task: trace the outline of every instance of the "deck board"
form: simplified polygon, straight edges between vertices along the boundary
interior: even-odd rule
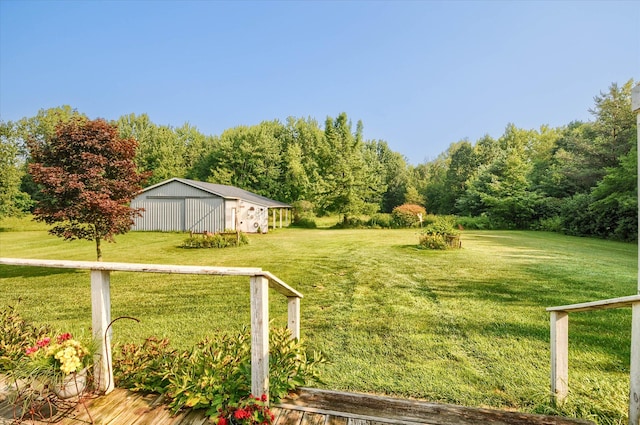
[[[473,408],[378,396],[311,389],[303,389],[296,395],[271,408],[275,416],[275,425],[396,425],[400,424],[461,425],[478,424],[511,425],[561,425],[594,424],[588,421],[558,417],[526,414],[497,410]],[[173,416],[163,403],[166,398],[158,395],[137,393],[118,388],[107,396],[89,396],[84,398],[89,414],[82,404],[77,404],[62,418],[53,423],[60,425],[85,425],[91,423],[92,418],[95,425],[206,425],[211,423],[204,415],[204,411],[187,411]],[[14,425],[14,409],[0,393],[0,425]],[[47,422],[24,420],[24,425],[43,425]]]

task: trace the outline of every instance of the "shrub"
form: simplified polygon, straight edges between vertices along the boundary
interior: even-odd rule
[[[201,342],[191,349],[183,351],[177,351],[170,348],[167,340],[149,339],[141,345],[127,344],[117,351],[114,361],[114,375],[119,386],[135,390],[159,392],[168,396],[170,410],[176,412],[184,408],[205,408],[208,416],[215,418],[223,411],[231,406],[238,406],[251,395],[251,332],[246,328],[234,336],[222,335]],[[318,366],[326,360],[318,353],[308,357],[302,342],[291,339],[289,329],[270,329],[270,395],[272,401],[277,401],[298,387],[319,380]]]
[[[349,217],[345,216],[342,221],[341,221],[330,227],[333,229],[358,229],[366,227],[366,222],[360,218],[356,217]]]
[[[404,204],[393,208],[392,214],[395,226],[400,227],[417,227],[421,224],[421,220],[426,216],[426,212],[425,208],[419,205],[411,204]]]
[[[227,233],[205,234],[201,236],[197,235],[192,235],[182,243],[181,248],[190,248],[194,249],[201,248],[223,248],[239,246],[248,244],[249,240],[245,233],[240,232],[239,234],[235,233]]]
[[[296,221],[301,217],[310,216],[314,216],[314,208],[313,204],[309,201],[305,200],[296,201],[292,204],[293,208],[293,220]]]
[[[392,228],[393,224],[393,217],[391,214],[377,213],[372,216],[367,223],[368,226],[374,228]]]
[[[438,250],[444,250],[449,247],[443,235],[439,235],[421,234],[419,237],[419,245],[424,248]]]
[[[468,217],[470,216],[460,216],[456,218],[457,224],[461,226],[465,229],[474,230],[489,230],[494,229],[494,226],[489,218],[486,216]]]
[[[455,216],[438,216],[434,221],[426,226],[419,237],[419,246],[429,249],[437,249],[439,250],[451,248],[460,248],[460,242],[459,238],[460,232],[457,226]]]
[[[293,203],[293,219],[291,225],[292,227],[311,228],[315,228],[317,227],[315,219],[316,217],[314,213],[313,206],[311,202],[305,200],[301,200]]]
[[[173,361],[178,355],[177,351],[169,347],[169,340],[150,337],[145,340],[142,345],[130,343],[114,347],[114,360],[113,364],[114,372],[114,381],[116,386],[137,391],[164,393],[169,385],[169,381],[166,375],[167,371],[171,369]]]
[[[301,217],[296,220],[293,221],[290,226],[293,227],[305,228],[309,229],[313,229],[317,228],[317,225],[315,219],[311,217]]]
[[[422,225],[424,227],[436,222],[439,218],[440,217],[434,214],[428,214],[424,216]]]
[[[539,220],[537,226],[533,226],[533,230],[538,230],[545,231],[561,233],[563,232],[563,219],[559,216],[553,217]]]

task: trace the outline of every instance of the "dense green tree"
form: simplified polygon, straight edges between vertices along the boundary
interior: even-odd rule
[[[419,205],[424,207],[426,203],[424,196],[420,195],[419,191],[413,186],[409,185],[407,187],[404,195],[405,203]]]
[[[414,168],[412,174],[412,184],[416,189],[424,198],[421,204],[426,206],[426,210],[430,213],[437,214],[448,214],[446,199],[447,200],[446,186],[445,184],[447,168],[447,159],[443,154],[436,159],[426,164],[420,165]]]
[[[286,124],[286,130],[284,134],[285,160],[283,167],[285,173],[284,186],[290,194],[290,198],[285,198],[286,201],[291,202],[298,200],[306,200],[316,207],[320,204],[319,199],[319,194],[324,184],[324,180],[319,164],[321,152],[325,144],[324,133],[317,121],[311,118],[306,119],[289,117]],[[296,146],[290,148],[292,144]]]
[[[233,185],[266,196],[278,198],[280,194],[282,146],[279,139],[284,128],[278,121],[265,121],[256,126],[240,126],[224,131],[213,150],[207,155],[208,175],[207,180],[214,183]]]
[[[348,222],[349,218],[365,213],[371,213],[377,211],[378,205],[370,201],[378,189],[374,176],[368,175],[363,153],[363,144],[360,132],[352,133],[351,124],[346,113],[341,113],[336,119],[328,117],[325,123],[325,140],[326,144],[320,164],[324,180],[321,196],[322,208],[325,212],[336,213],[342,216],[343,222]]]
[[[470,215],[486,214],[499,226],[506,227],[527,228],[536,216],[535,208],[540,198],[530,188],[529,174],[532,168],[532,163],[527,157],[527,151],[532,135],[530,131],[521,130],[510,124],[498,141],[501,150],[499,155],[491,164],[483,164],[468,182],[468,189],[458,200],[456,206],[460,212]]]
[[[42,141],[55,134],[55,130],[58,125],[63,122],[67,122],[71,119],[77,117],[86,117],[86,115],[80,113],[67,104],[63,106],[45,109],[40,109],[35,116],[22,118],[14,123],[13,128],[9,136],[18,147],[20,156],[24,161],[23,167],[21,167],[21,178],[20,191],[29,195],[19,195],[19,197],[26,198],[26,205],[31,204],[30,199],[36,200],[40,199],[40,194],[38,188],[27,171],[27,165],[30,161],[30,158],[27,146],[27,139]]]
[[[445,213],[449,214],[457,212],[455,207],[456,201],[467,191],[467,182],[473,175],[477,169],[478,164],[475,151],[471,143],[465,140],[451,145],[448,151],[449,156],[448,165],[445,175],[443,185],[442,203],[439,209]]]
[[[493,162],[500,154],[501,150],[497,140],[488,135],[485,135],[477,141],[474,147],[478,166],[489,164]]]
[[[571,122],[566,128],[562,130],[551,151],[551,156],[548,160],[544,169],[538,169],[538,180],[537,185],[544,195],[557,198],[572,197],[575,193],[588,193],[604,175],[604,169],[592,142],[595,136],[592,123]]]
[[[139,144],[136,161],[139,172],[153,172],[148,184],[154,184],[167,179],[175,177],[199,178],[200,171],[199,167],[207,154],[213,147],[216,139],[204,135],[188,123],[176,128],[168,126],[158,126],[152,122],[147,114],[136,115],[130,114],[118,118],[117,123],[120,135],[124,138],[135,138]],[[206,179],[206,174],[202,180]]]
[[[558,128],[551,128],[546,125],[542,125],[537,133],[534,133],[528,148],[527,156],[532,164],[532,168],[530,178],[533,190],[538,188],[552,159],[555,146],[562,133],[562,129]]]
[[[407,190],[409,177],[405,158],[400,154],[391,150],[386,142],[382,140],[374,140],[365,142],[365,161],[368,166],[368,174],[379,177],[379,179],[371,183],[376,187],[375,193],[379,200],[379,207],[382,212],[389,213],[397,206],[405,203],[405,197]]]
[[[284,174],[281,191],[283,201],[291,202],[297,200],[305,200],[309,198],[310,179],[306,172],[304,165],[303,150],[298,142],[294,141],[286,145],[282,158]]]
[[[20,196],[20,184],[22,172],[20,168],[20,149],[17,140],[13,137],[15,125],[11,122],[6,122],[0,121],[0,218],[15,215],[20,212],[20,208],[17,204],[18,197]]]
[[[614,83],[606,93],[602,93],[594,98],[595,105],[590,111],[597,120],[587,123],[573,122],[563,129],[551,150],[551,155],[544,167],[540,167],[532,179],[541,194],[545,196],[544,205],[548,209],[547,215],[557,214],[562,218],[566,232],[576,235],[590,235],[628,240],[632,240],[637,237],[636,208],[629,208],[628,193],[633,192],[625,182],[636,182],[637,171],[630,165],[629,156],[637,147],[637,135],[636,122],[631,109],[630,95],[632,80],[620,87]],[[620,190],[613,190],[617,186]]]
[[[15,124],[15,135],[19,141],[22,151],[26,154],[26,144],[29,139],[42,141],[55,134],[56,127],[62,122],[67,122],[73,118],[81,116],[86,118],[86,115],[80,113],[67,104],[63,106],[45,109],[40,109],[34,117],[20,119]]]
[[[615,82],[609,87],[608,91],[594,97],[595,106],[589,110],[596,119],[594,124],[595,136],[593,142],[598,154],[603,161],[601,165],[605,167],[617,166],[620,157],[627,154],[637,143],[636,117],[631,107],[631,93],[634,83],[632,78],[620,87]]]
[[[185,177],[188,170],[186,162],[187,154],[187,145],[170,126],[158,126],[152,123],[147,114],[138,115],[130,114],[120,118],[117,122],[120,135],[125,138],[134,138],[138,143],[138,151],[136,157],[136,162],[139,172],[152,172],[148,184],[154,184],[175,177]]]
[[[602,237],[613,236],[617,239],[628,241],[637,241],[638,223],[637,148],[633,148],[630,152],[620,158],[620,166],[609,168],[605,176],[592,191],[592,203],[590,207],[594,214],[594,233]]]

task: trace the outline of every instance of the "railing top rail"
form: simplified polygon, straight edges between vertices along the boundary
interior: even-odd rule
[[[551,307],[546,308],[546,311],[551,312],[555,311],[574,312],[596,310],[629,307],[635,303],[640,302],[640,294],[628,296],[590,302],[575,304]]]
[[[221,276],[263,276],[269,279],[270,287],[280,293],[288,297],[296,297],[303,298],[302,294],[294,289],[272,274],[259,268],[237,267],[193,266],[185,265],[147,264],[112,262],[58,260],[12,258],[0,257],[0,264],[8,265],[76,269],[81,269],[107,271],[142,272],[153,273],[182,274],[220,275]]]
[[[291,287],[283,281],[268,271],[265,271],[260,274],[265,277],[269,280],[269,285],[271,288],[288,297],[294,297],[303,298],[302,294]]]

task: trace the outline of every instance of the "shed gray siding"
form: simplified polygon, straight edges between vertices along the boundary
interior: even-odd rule
[[[154,188],[142,193],[132,201],[131,206],[135,208],[144,208],[143,216],[135,218],[132,230],[161,231],[170,231],[219,232],[225,230],[225,223],[224,200],[220,197],[199,189],[175,181]]]
[[[222,199],[209,197],[210,198],[186,198],[185,213],[185,230],[197,232],[221,232],[225,230],[225,222],[224,203]]]

